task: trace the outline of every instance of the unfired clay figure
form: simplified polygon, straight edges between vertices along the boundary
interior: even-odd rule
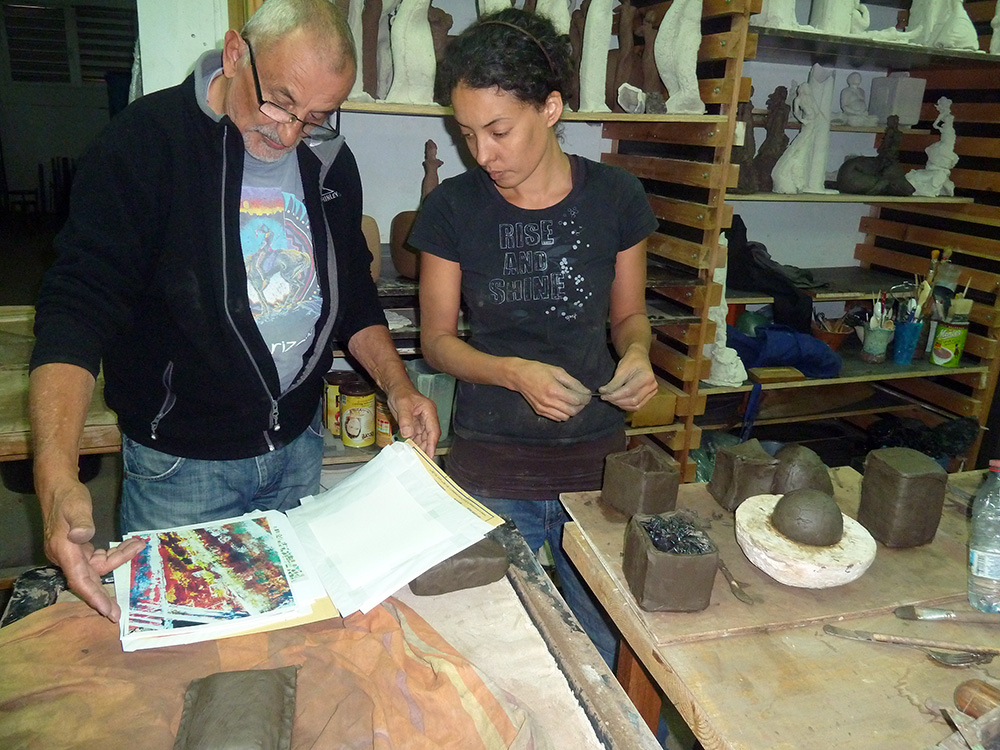
[[[428,16],[430,0],[402,0],[391,25],[390,33],[393,68],[393,80],[385,99],[389,102],[428,104],[433,102],[433,87],[436,68],[433,39]]]
[[[436,63],[441,60],[448,43],[449,37],[448,33],[453,25],[453,17],[448,13],[442,9],[431,6],[428,12],[428,18],[431,29],[435,59]]]
[[[654,92],[659,93],[660,89],[660,77],[656,68],[655,55],[655,42],[657,31],[653,22],[653,15],[647,11],[643,16],[640,28],[640,34],[643,39],[642,74],[642,88],[648,95]]]
[[[421,199],[424,199],[439,183],[438,169],[443,165],[443,161],[438,158],[437,153],[437,144],[432,140],[425,141],[424,156],[424,160],[422,164],[424,171],[424,177],[421,184]]]
[[[954,117],[951,112],[951,101],[946,97],[941,97],[936,104],[939,113],[932,126],[941,133],[940,139],[926,148],[927,163],[924,169],[910,171],[906,176],[907,180],[913,187],[916,195],[935,197],[954,195],[954,184],[950,179],[950,171],[957,163],[959,158],[955,152],[956,136],[954,126]]]
[[[838,170],[836,186],[840,192],[854,194],[907,196],[914,194],[914,189],[907,179],[905,170],[901,166],[898,159],[901,136],[896,115],[891,115],[881,142],[875,157],[857,156],[847,158]]]
[[[571,15],[568,0],[537,0],[535,11],[537,14],[548,18],[552,21],[557,31],[561,34],[568,34],[569,32]]]
[[[702,0],[674,0],[661,21],[657,35],[654,50],[657,69],[668,92],[666,106],[668,114],[705,114],[706,108],[701,99],[696,71],[697,57],[701,41]]]
[[[641,57],[634,43],[636,10],[629,0],[625,0],[619,7],[618,46],[615,67],[613,86],[620,107],[627,112],[644,112],[645,96],[639,86],[641,82]],[[632,102],[631,108],[621,103],[624,92],[626,102]],[[636,109],[641,99],[642,109]]]
[[[801,130],[778,161],[772,171],[773,191],[786,194],[835,192],[825,189],[826,164],[829,151],[830,109],[834,84],[834,71],[813,65],[807,82],[799,85],[792,105],[793,113],[801,124]]]
[[[752,168],[757,189],[762,192],[772,192],[773,184],[771,173],[777,162],[788,146],[789,139],[785,131],[791,109],[787,102],[787,88],[779,85],[767,99],[767,114],[765,124],[766,136],[753,161]]]
[[[583,40],[586,15],[589,8],[590,0],[583,0],[581,6],[572,12],[571,17],[569,34],[571,46],[573,67],[573,89],[568,99],[568,105],[571,110],[578,111],[580,106],[580,79],[579,74],[582,57]]]
[[[737,121],[743,124],[744,135],[742,145],[732,147],[731,162],[739,166],[738,184],[735,192],[744,194],[757,192],[758,188],[753,163],[756,152],[756,145],[754,129],[753,104],[752,100],[753,90],[751,87],[751,100],[739,103],[737,107]]]
[[[608,50],[612,27],[612,0],[591,0],[584,28],[581,64],[580,69],[580,112],[611,112],[605,100],[606,90]]]
[[[861,87],[861,75],[857,72],[851,72],[847,78],[848,86],[841,91],[840,96],[841,115],[835,119],[839,122],[843,122],[850,126],[861,127],[874,127],[878,122],[878,118],[868,113],[867,99],[865,91]]]

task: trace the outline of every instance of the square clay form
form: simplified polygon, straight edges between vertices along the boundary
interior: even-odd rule
[[[601,498],[603,502],[626,515],[664,513],[675,509],[679,484],[679,472],[669,461],[665,454],[646,444],[634,449],[608,455],[606,459]]]
[[[933,540],[941,518],[947,482],[947,473],[934,459],[914,449],[899,447],[872,450],[866,457],[857,521],[869,531],[874,539],[889,547],[900,548],[923,545]]]
[[[771,493],[773,482],[779,461],[766,452],[756,438],[737,445],[720,449],[717,453],[712,477],[707,486],[708,491],[725,510],[733,511],[747,498],[755,495]]]
[[[646,611],[694,612],[703,610],[709,605],[718,563],[718,550],[708,537],[704,536],[711,548],[711,552],[696,554],[681,554],[662,551],[656,547],[642,522],[653,517],[649,515],[635,515],[628,522],[625,534],[623,568],[627,583],[639,606]],[[659,515],[664,518],[678,516],[688,518],[681,510]]]

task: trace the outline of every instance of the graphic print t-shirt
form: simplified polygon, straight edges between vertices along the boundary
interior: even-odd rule
[[[322,299],[316,276],[310,223],[302,199],[301,181],[297,159],[294,152],[273,163],[263,163],[246,154],[241,198],[240,221],[241,241],[247,276],[247,292],[253,316],[275,362],[283,391],[287,389],[301,368],[304,356],[312,343],[315,324],[320,314]]]
[[[610,380],[616,365],[608,346],[607,318],[617,253],[645,239],[658,226],[638,180],[623,170],[572,156],[573,187],[566,199],[547,209],[527,210],[514,206],[501,197],[486,173],[477,169],[445,181],[426,199],[408,241],[418,249],[461,264],[462,292],[471,331],[469,343],[478,350],[497,356],[518,356],[560,366],[593,391]],[[595,398],[578,415],[563,423],[538,416],[521,394],[501,387],[459,382],[455,416],[455,431],[464,437],[491,441],[559,444],[599,438],[623,427],[622,411]]]

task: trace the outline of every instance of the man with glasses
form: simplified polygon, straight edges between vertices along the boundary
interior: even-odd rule
[[[100,577],[139,551],[134,541],[110,550],[95,550],[90,543],[94,530],[90,493],[77,477],[79,442],[98,372],[103,365],[106,402],[118,413],[124,468],[120,518],[122,533],[214,520],[260,509],[287,510],[318,489],[322,450],[319,404],[324,375],[332,363],[331,341],[342,341],[387,395],[401,432],[432,454],[440,433],[434,403],[415,390],[391,341],[369,268],[371,259],[361,229],[362,188],[354,157],[330,122],[351,89],[358,63],[345,19],[330,0],[267,0],[240,33],[228,31],[222,50],[204,54],[184,84],[140,98],[115,119],[81,161],[74,184],[68,221],[56,240],[59,257],[46,276],[38,298],[29,390],[36,486],[44,516],[46,554],[63,568],[71,587],[101,614],[117,621],[120,611],[100,587]]]

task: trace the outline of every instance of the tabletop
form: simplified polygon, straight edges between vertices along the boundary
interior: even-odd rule
[[[35,310],[29,306],[0,306],[0,461],[24,459],[30,455],[30,428],[28,416],[28,364],[34,343],[32,329]],[[81,453],[107,453],[120,451],[120,435],[115,414],[103,401],[103,378],[98,378],[93,399],[88,413],[81,444]]]
[[[633,654],[680,713],[706,750],[778,750],[813,746],[851,748],[913,748],[933,746],[951,734],[951,729],[929,705],[951,706],[954,688],[967,678],[997,679],[1000,669],[992,664],[960,669],[939,666],[913,647],[851,641],[824,634],[824,625],[996,647],[1000,630],[994,625],[907,621],[894,617],[893,609],[904,604],[971,610],[966,600],[966,504],[982,475],[972,471],[950,484],[941,523],[933,543],[910,549],[891,549],[879,544],[874,563],[860,579],[842,586],[818,591],[782,585],[755,567],[743,554],[735,539],[732,513],[721,509],[702,484],[681,485],[677,505],[711,523],[708,532],[730,570],[756,601],[750,606],[735,599],[721,574],[717,575],[709,608],[697,613],[645,612],[637,607],[622,573],[621,559],[626,517],[600,502],[600,492],[561,495],[573,522],[566,526],[564,548],[621,629],[626,643],[618,676],[645,716],[653,705],[628,661]],[[831,470],[837,503],[848,516],[856,516],[862,476],[848,467]]]

